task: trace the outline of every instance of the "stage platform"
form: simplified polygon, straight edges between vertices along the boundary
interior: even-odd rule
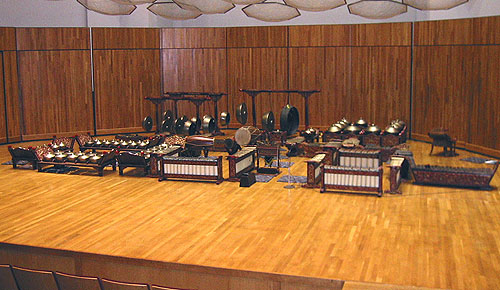
[[[500,178],[498,172],[490,184],[495,188],[490,191],[402,184],[402,195],[371,196],[331,193],[320,194],[319,189],[296,188],[289,190],[276,177],[268,183],[258,183],[249,188],[240,188],[236,182],[210,183],[186,181],[158,181],[153,178],[141,177],[142,170],[127,169],[124,177],[108,169],[101,178],[93,169],[77,170],[66,174],[44,173],[2,165],[0,171],[0,263],[133,282],[140,282],[204,290],[225,289],[412,289],[416,287],[454,289],[496,289],[500,283]],[[430,144],[418,142],[409,142],[417,163],[455,166],[488,167],[459,160],[466,157],[479,156],[460,150],[457,157],[429,156]],[[306,158],[293,157],[292,175],[306,175]],[[0,146],[0,162],[11,159],[6,146]],[[385,168],[384,188],[389,186],[387,177],[389,170]],[[228,161],[224,161],[224,177],[228,177]]]

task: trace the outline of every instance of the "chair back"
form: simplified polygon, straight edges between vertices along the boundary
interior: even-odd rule
[[[54,274],[59,290],[101,290],[100,284],[98,278],[94,277],[88,277],[78,276],[67,274],[56,272]]]
[[[18,289],[10,265],[0,265],[0,290],[16,290]]]
[[[58,290],[58,289],[53,273],[48,271],[36,270],[28,269],[12,266],[13,273],[18,285],[19,290]]]
[[[129,283],[125,282],[121,282],[105,279],[101,279],[101,282],[102,290],[149,290],[149,288],[148,284]]]

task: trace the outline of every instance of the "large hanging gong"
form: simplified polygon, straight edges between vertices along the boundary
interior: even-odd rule
[[[270,112],[265,113],[262,118],[262,126],[264,130],[269,131],[273,131],[275,127],[275,119],[274,115],[272,111],[268,111]]]
[[[148,132],[150,132],[152,130],[153,124],[153,120],[151,116],[147,116],[147,118],[146,116],[142,122],[142,127]]]
[[[299,113],[297,109],[289,104],[286,104],[288,105],[284,106],[281,112],[280,119],[280,130],[288,132],[287,133],[287,135],[291,135],[295,133],[297,130],[299,126]]]
[[[247,123],[248,115],[248,111],[246,103],[242,103],[237,107],[236,112],[236,117],[239,123],[243,125],[244,125]]]
[[[207,133],[212,133],[214,132],[216,128],[216,124],[215,120],[212,116],[208,115],[205,115],[203,118],[202,123],[202,127],[204,132]]]

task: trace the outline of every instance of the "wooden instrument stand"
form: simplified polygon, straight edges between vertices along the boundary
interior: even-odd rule
[[[249,95],[252,99],[252,112],[253,126],[257,128],[256,107],[256,97],[261,93],[288,93],[286,94],[296,93],[304,97],[305,107],[305,125],[306,129],[309,128],[309,108],[308,99],[312,94],[320,92],[320,90],[263,90],[243,89],[239,90]],[[291,103],[288,94],[287,100],[287,104]]]
[[[184,100],[189,101],[196,106],[196,116],[199,120],[200,116],[200,112],[199,108],[204,102],[209,101],[213,101],[214,105],[215,131],[212,135],[215,136],[220,135],[224,135],[224,133],[220,131],[218,124],[218,101],[224,96],[228,93],[212,92],[167,92],[163,94],[163,96],[158,98],[146,97],[145,99],[150,101],[155,104],[156,110],[156,133],[159,133],[160,129],[160,112],[159,105],[168,100],[174,101],[174,118],[177,119],[178,117],[178,111],[177,102]]]

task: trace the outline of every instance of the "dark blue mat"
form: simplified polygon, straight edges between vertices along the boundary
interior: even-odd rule
[[[23,160],[22,160],[17,163],[17,168],[26,169],[33,169],[32,164],[27,161]],[[3,165],[12,165],[12,161],[11,160],[3,163],[1,164]]]
[[[292,166],[293,166],[294,162],[290,162],[282,161],[280,159],[280,168],[288,168]],[[277,167],[278,165],[277,161],[273,161],[272,165],[270,166],[273,167]]]
[[[29,163],[29,162],[25,160],[22,160],[18,162],[17,165],[25,165]],[[10,161],[9,159],[9,161],[2,163],[2,165],[11,165],[13,164],[11,159]]]
[[[284,155],[280,155],[280,160],[287,159],[289,159],[289,157]],[[274,159],[277,159],[275,156]]]
[[[78,167],[60,166],[62,167],[57,166],[59,167],[50,167],[42,170],[42,172],[48,173],[52,173],[63,174],[71,172],[79,169]]]
[[[256,182],[259,182],[266,183],[272,180],[276,175],[257,174],[255,176],[256,178]]]
[[[305,176],[298,176],[290,175],[290,182],[293,183],[303,183],[303,184],[307,183],[307,177]],[[288,183],[288,181],[289,175],[284,175],[277,181],[279,182],[283,182]]]

